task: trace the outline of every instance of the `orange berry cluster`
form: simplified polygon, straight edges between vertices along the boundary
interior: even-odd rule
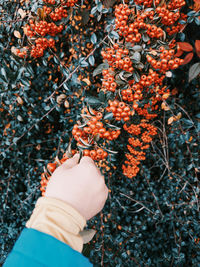
[[[115,20],[116,28],[119,29],[119,35],[125,37],[126,42],[136,43],[141,41],[143,31],[146,30],[146,32],[149,36],[151,38],[156,38],[158,39],[164,35],[163,30],[155,25],[151,25],[149,24],[154,17],[155,12],[153,10],[144,12],[140,12],[138,11],[136,18],[135,18],[133,23],[127,24],[128,20],[128,16],[131,14],[135,15],[135,11],[130,9],[129,9],[127,5],[119,5],[119,7],[117,6],[115,10],[115,15],[116,19]],[[141,30],[141,33],[138,31]]]
[[[43,0],[44,2],[51,5],[55,5],[56,3],[56,1],[54,0]]]
[[[91,157],[94,160],[98,161],[107,158],[108,154],[104,149],[99,147],[95,141],[95,138],[101,139],[105,140],[110,141],[114,140],[118,138],[121,132],[119,129],[115,130],[112,129],[108,127],[104,126],[103,120],[103,116],[101,112],[93,112],[97,113],[93,116],[90,115],[90,119],[88,119],[88,111],[87,114],[87,123],[86,121],[83,127],[81,125],[75,124],[72,131],[72,134],[77,142],[77,146],[82,149],[84,149],[83,151],[83,155]],[[92,147],[92,149],[88,149],[88,147]]]
[[[151,7],[153,5],[153,1],[156,7],[160,2],[160,0],[154,0],[156,1],[150,0],[135,0],[135,3],[138,5],[144,5],[146,7]]]
[[[30,55],[35,58],[43,56],[44,52],[44,50],[48,48],[48,47],[52,48],[55,47],[55,40],[51,38],[50,39],[44,38],[38,38],[35,42],[36,45],[34,46],[32,46],[32,51],[31,49]]]
[[[58,33],[60,33],[63,29],[63,25],[60,25],[58,26],[54,23],[53,22],[49,23],[46,21],[40,21],[35,23],[33,20],[30,20],[30,25],[27,25],[26,28],[27,32],[26,35],[30,37],[34,37],[37,34],[42,36],[49,35],[54,36]]]
[[[165,72],[169,70],[170,69],[175,69],[179,67],[183,62],[183,60],[176,57],[175,59],[174,56],[175,52],[173,49],[169,50],[167,50],[163,47],[161,46],[159,50],[161,52],[159,56],[158,60],[149,55],[146,56],[147,60],[151,65],[154,69],[157,69],[161,71],[161,72]]]
[[[114,68],[118,68],[123,70],[131,72],[134,70],[132,66],[132,62],[129,56],[128,57],[129,51],[129,50],[125,48],[126,49],[119,48],[119,46],[118,44],[114,44],[113,48],[107,48],[101,52],[101,54],[104,60],[107,60],[109,65]]]
[[[115,100],[113,101],[109,100],[109,106],[105,109],[109,112],[112,112],[114,117],[116,121],[121,121],[123,118],[123,121],[129,121],[130,119],[131,114],[131,110],[129,106],[126,103],[118,101],[119,100]]]
[[[58,8],[57,9],[56,7],[54,12],[51,12],[50,16],[53,21],[58,21],[62,19],[62,18],[66,18],[68,15],[66,8],[65,10],[62,6]]]
[[[109,64],[109,69],[103,70],[102,90],[107,91],[111,91],[113,94],[106,94],[112,96],[114,100],[109,100],[108,105],[101,109],[101,112],[95,111],[90,112],[84,108],[82,112],[83,124],[80,121],[73,126],[72,134],[77,143],[79,149],[83,150],[83,155],[88,156],[97,161],[105,159],[108,155],[105,145],[109,145],[113,142],[108,142],[118,138],[121,132],[118,127],[108,124],[103,115],[105,111],[113,113],[112,124],[114,120],[121,124],[128,135],[128,141],[126,159],[122,167],[124,175],[130,178],[136,176],[140,169],[139,166],[146,157],[146,151],[149,147],[149,144],[157,133],[157,129],[148,121],[158,116],[159,102],[166,98],[170,95],[168,89],[162,85],[167,70],[177,68],[182,63],[181,59],[175,57],[176,41],[169,37],[172,32],[183,27],[178,24],[179,19],[185,18],[178,10],[173,11],[174,7],[180,8],[184,2],[183,0],[170,0],[170,8],[159,0],[151,1],[153,0],[135,0],[135,4],[143,4],[142,8],[130,8],[125,4],[117,5],[115,9],[115,28],[120,37],[118,43],[111,42],[108,47],[101,51],[102,58]],[[132,76],[126,77],[127,84],[120,88],[117,78],[121,70],[136,74],[136,68],[139,68],[137,79]],[[140,68],[136,64],[132,57],[135,52],[135,43],[139,43],[139,48],[141,52],[141,60],[145,66]],[[163,37],[166,34],[166,40],[164,45],[159,48],[160,44],[155,40]],[[61,6],[65,6],[66,3],[72,3],[72,1],[61,1]],[[138,125],[131,122],[135,119],[141,122]],[[100,141],[104,144],[104,148],[99,145]],[[154,7],[154,9],[146,9],[143,7]],[[48,10],[49,14],[57,14],[54,12]],[[58,17],[53,19],[49,16],[52,20],[57,21]],[[146,64],[145,55],[147,60],[150,64]],[[156,9],[154,5],[160,6]]]
[[[27,51],[25,47],[23,51],[19,50],[21,49],[16,49],[16,52],[18,56],[22,58],[27,57]]]
[[[151,69],[149,69],[149,73],[147,75],[145,74],[142,75],[139,82],[138,83],[134,83],[134,81],[129,81],[130,88],[122,90],[121,92],[122,96],[122,98],[124,101],[133,102],[134,100],[134,104],[133,108],[136,109],[138,105],[135,102],[143,99],[143,94],[145,87],[147,92],[149,90],[148,88],[152,85],[161,85],[165,76],[163,75],[159,77],[159,74]]]
[[[141,161],[146,159],[146,153],[142,150],[145,150],[149,148],[149,144],[152,140],[152,136],[155,136],[157,133],[157,128],[152,125],[148,123],[143,122],[137,125],[132,124],[128,127],[125,123],[124,128],[128,133],[129,133],[134,136],[134,135],[138,136],[142,133],[140,142],[139,138],[135,138],[133,137],[128,139],[129,145],[127,145],[128,150],[130,154],[126,153],[125,155],[127,159],[122,167],[124,175],[125,175],[129,178],[132,178],[136,176],[139,171],[140,170],[138,166],[141,162]]]
[[[86,149],[83,151],[83,155],[85,156],[89,156],[90,157],[94,160],[97,161],[102,160],[106,158],[107,158],[108,154],[106,151],[101,148],[97,148],[96,150],[94,149],[90,150]]]
[[[61,0],[61,5],[69,7],[73,7],[78,1],[79,0]]]
[[[178,23],[178,25],[176,26],[167,27],[166,30],[166,32],[169,34],[167,35],[171,35],[170,36],[175,34],[179,32],[180,32],[183,27],[183,25]]]
[[[180,9],[182,7],[187,3],[183,0],[176,0],[174,1],[175,0],[171,1],[167,4],[167,8],[170,10]]]
[[[125,123],[123,127],[132,137],[128,139],[129,143],[127,146],[128,152],[126,155],[127,160],[123,164],[123,173],[130,178],[134,177],[139,171],[139,164],[146,158],[146,154],[144,150],[148,149],[153,136],[157,134],[157,129],[149,123],[143,122],[157,117],[159,113],[155,113],[159,108],[159,101],[161,101],[169,96],[169,89],[162,85],[167,70],[177,68],[181,63],[180,58],[174,58],[176,42],[172,40],[169,44],[159,49],[151,49],[151,39],[162,37],[164,33],[163,29],[155,25],[151,25],[151,21],[156,17],[158,12],[151,10],[139,10],[135,13],[135,9],[129,9],[127,5],[122,5],[116,6],[115,13],[116,18],[115,23],[117,29],[120,36],[119,43],[112,44],[100,53],[109,64],[110,68],[102,72],[103,76],[102,89],[108,91],[115,93],[115,100],[108,102],[108,106],[104,109],[108,112],[112,112],[116,121],[123,123],[127,121],[131,122],[131,116],[135,115],[140,117],[141,123],[137,125],[131,124],[129,126]],[[149,47],[146,54],[147,60],[150,64],[150,67],[142,73],[139,81],[128,79],[127,85],[123,87],[118,97],[118,90],[116,90],[117,85],[116,80],[120,69],[127,71],[134,72],[133,62],[129,56],[132,52],[131,48],[126,49],[126,42],[133,43],[142,41],[142,35],[144,32],[150,37],[150,41],[146,42]],[[96,129],[97,122],[94,127],[93,123],[92,129],[88,126],[81,130],[77,127],[74,131],[75,139],[80,142],[79,136],[85,139],[83,143],[87,143],[88,138],[88,134],[94,135],[94,130],[96,130],[95,134],[101,134],[101,138],[105,138],[104,134]],[[175,24],[181,16],[174,16],[174,13],[168,10],[166,14],[173,18]],[[161,13],[161,19],[164,19],[166,24],[173,22],[166,19]],[[86,154],[91,156],[90,152],[87,151]],[[123,47],[123,38],[126,40]],[[150,5],[150,1],[144,5]],[[134,23],[131,18],[134,16]],[[126,64],[130,62],[130,67]],[[78,138],[76,135],[78,130]],[[146,99],[149,100],[147,104]],[[126,102],[120,101],[121,99]]]
[[[113,72],[113,68],[110,68],[106,70],[103,70],[102,74],[103,74],[102,88],[108,91],[115,92],[115,91],[117,87],[117,82],[116,84]]]
[[[156,10],[157,14],[161,17],[161,23],[165,25],[173,25],[180,17],[180,13],[179,11],[173,12],[168,10],[168,7],[161,6],[163,7],[157,7]]]
[[[41,180],[40,185],[41,183],[40,191],[42,192],[42,196],[44,196],[45,195],[46,187],[51,177],[51,176],[56,169],[58,167],[64,163],[67,159],[69,159],[68,155],[66,154],[68,153],[64,153],[61,159],[59,160],[58,158],[55,162],[51,163],[48,163],[47,166],[47,170],[41,174]],[[76,150],[72,150],[71,153],[72,157],[76,152]]]
[[[55,9],[45,5],[43,7],[43,11],[47,18],[47,21],[45,19],[39,20],[39,21],[31,19],[27,25],[25,26],[24,31],[27,37],[33,38],[34,37],[43,37],[49,35],[54,37],[55,36],[63,31],[64,27],[62,24],[56,25],[54,22],[60,21],[62,18],[66,18],[68,16],[68,12],[67,11],[64,7],[73,7],[77,1],[78,0],[66,0],[68,1],[61,0],[58,7],[55,7]],[[55,46],[55,41],[52,39],[48,40],[43,38],[43,41],[36,42],[39,40],[37,38],[35,41],[35,45],[32,45],[28,50],[30,50],[30,54],[33,58],[37,58],[43,56],[44,52],[44,50],[48,48],[46,47],[51,47],[51,48]],[[22,50],[17,50],[17,55],[20,57],[27,57],[27,48]],[[43,0],[46,4],[50,5],[54,5],[57,4],[55,0]],[[52,20],[52,22],[48,22],[50,20]]]
[[[102,118],[102,113],[99,112],[95,115],[97,116],[92,116],[90,120],[87,121],[87,126],[86,126],[82,128],[77,124],[74,125],[72,132],[73,135],[75,140],[78,142],[78,145],[82,145],[85,143],[90,144],[87,142],[93,143],[93,138],[98,135],[101,138],[108,140],[113,140],[117,139],[120,134],[120,130],[115,130],[109,129],[107,130],[102,121],[100,121]]]

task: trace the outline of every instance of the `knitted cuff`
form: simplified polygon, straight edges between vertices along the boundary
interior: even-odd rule
[[[33,228],[37,230],[53,236],[59,240],[69,245],[75,250],[81,252],[83,247],[83,241],[79,233],[83,229],[86,224],[86,220],[82,216],[81,214],[68,204],[63,201],[54,198],[46,197],[41,197],[37,200],[35,208],[29,220],[27,221],[26,226],[28,228]]]

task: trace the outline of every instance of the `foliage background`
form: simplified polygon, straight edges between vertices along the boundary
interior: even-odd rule
[[[99,1],[95,1],[83,8],[78,7],[73,10],[73,16],[80,16],[80,19],[73,19],[65,31],[59,38],[59,44],[57,52],[49,51],[40,60],[27,62],[16,57],[11,51],[12,46],[18,46],[25,42],[22,27],[30,14],[34,14],[42,2],[34,1],[0,1],[0,75],[1,103],[0,110],[1,122],[0,126],[1,142],[0,193],[1,213],[0,220],[1,224],[0,233],[0,263],[3,263],[7,255],[32,212],[35,202],[40,195],[40,175],[44,166],[56,156],[64,152],[70,139],[70,134],[74,123],[77,119],[81,108],[81,97],[87,95],[94,96],[100,81],[100,76],[93,77],[92,72],[102,61],[100,54],[101,47],[106,44],[101,40],[106,36],[105,25],[112,23],[112,7],[117,1],[107,1],[103,3],[109,8],[103,11]],[[111,191],[109,198],[103,212],[88,223],[88,227],[97,229],[97,233],[89,248],[90,260],[97,266],[200,266],[200,245],[199,180],[198,153],[199,149],[198,134],[200,129],[199,96],[199,76],[188,83],[188,72],[191,65],[200,61],[196,54],[190,63],[174,71],[171,78],[166,78],[166,82],[172,89],[176,88],[172,97],[167,100],[170,107],[169,111],[163,110],[156,122],[159,129],[158,138],[153,141],[146,160],[143,164],[140,174],[134,179],[130,180],[122,176],[120,169],[112,169],[107,172],[106,181]],[[200,39],[199,22],[197,13],[193,12],[189,17],[188,24],[184,32],[178,35],[178,41],[185,41],[191,43],[194,47],[194,41]],[[169,125],[167,120],[174,114],[182,113],[181,119]],[[189,1],[184,9],[185,13],[190,12],[193,3]],[[65,94],[66,100],[65,105],[57,99],[60,94]],[[26,16],[22,18],[18,12],[21,7],[26,11]],[[13,35],[15,30],[21,32],[23,38],[17,38]],[[116,165],[120,162],[122,153],[116,156]],[[119,150],[123,151],[124,143],[117,143]],[[116,38],[115,33],[111,33],[108,38]],[[98,40],[91,38],[94,31]],[[80,57],[87,57],[82,63]],[[94,17],[89,16],[90,12],[94,13]]]

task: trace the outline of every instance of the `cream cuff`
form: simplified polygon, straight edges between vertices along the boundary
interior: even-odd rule
[[[33,228],[37,230],[53,236],[59,240],[69,245],[75,250],[81,252],[83,247],[83,239],[78,233],[83,230],[84,226],[86,225],[86,221],[79,212],[72,207],[68,204],[63,201],[54,198],[46,197],[40,197],[37,201],[35,207],[31,216],[29,220],[27,221],[26,226],[28,228]]]

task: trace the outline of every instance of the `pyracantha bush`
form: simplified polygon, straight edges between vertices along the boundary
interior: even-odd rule
[[[1,179],[0,184],[2,209],[1,220],[1,263],[2,263],[31,213],[40,190],[44,196],[46,186],[54,170],[77,151],[92,158],[104,174],[110,193],[104,210],[88,223],[88,228],[96,229],[97,233],[92,241],[84,249],[84,254],[89,257],[94,266],[198,266],[200,260],[199,245],[199,198],[198,133],[200,129],[199,118],[199,76],[200,71],[199,56],[199,22],[198,2],[194,4],[194,10],[190,10],[193,4],[186,1],[121,1],[61,1],[50,0],[41,2],[35,1],[23,1],[13,3],[9,1],[0,1],[0,60],[1,68],[0,77],[1,99]]]

